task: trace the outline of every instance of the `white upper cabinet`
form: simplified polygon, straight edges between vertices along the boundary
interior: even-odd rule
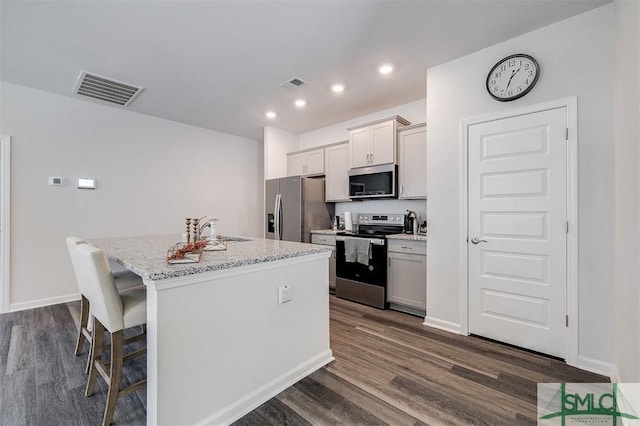
[[[395,116],[348,129],[350,133],[349,145],[350,151],[350,168],[364,167],[383,164],[396,163],[396,130],[399,125],[407,125],[411,123],[399,116]]]
[[[291,153],[287,154],[287,170],[288,176],[309,175],[321,175],[325,173],[324,154],[324,148],[316,149]]]
[[[349,201],[349,184],[348,180],[349,160],[349,142],[325,147],[325,201],[332,202]]]
[[[419,199],[427,197],[426,184],[427,175],[426,171],[427,151],[426,124],[422,123],[398,129],[398,186],[399,198],[404,199]]]

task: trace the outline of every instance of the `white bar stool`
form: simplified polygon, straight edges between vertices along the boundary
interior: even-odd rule
[[[98,373],[104,378],[108,386],[108,395],[102,425],[111,424],[118,396],[123,396],[140,389],[146,385],[145,379],[120,390],[120,378],[123,361],[131,359],[146,353],[146,348],[124,356],[124,329],[146,324],[146,292],[142,290],[130,290],[123,293],[119,293],[109,266],[108,259],[103,251],[87,244],[80,244],[75,246],[76,260],[78,264],[77,275],[78,280],[86,291],[85,296],[90,304],[94,320],[94,328],[91,334],[92,340],[91,363],[89,376],[85,396],[92,396]],[[111,354],[109,363],[102,362],[104,334],[105,329],[111,334]]]
[[[78,244],[89,244],[85,240],[75,237],[67,237],[66,242],[67,246],[74,270],[81,295],[81,312],[80,323],[75,350],[75,356],[81,355],[85,340],[89,341],[89,360],[91,356],[91,331],[92,327],[90,305],[85,296],[85,292],[83,288],[83,283],[78,279],[76,263],[75,249]],[[145,289],[142,279],[136,274],[124,269],[112,273],[118,290],[121,293],[134,289]],[[89,373],[90,363],[88,360],[85,373]],[[145,330],[143,329],[143,335]]]

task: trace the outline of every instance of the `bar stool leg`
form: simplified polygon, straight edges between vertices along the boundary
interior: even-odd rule
[[[91,337],[90,344],[88,353],[87,362],[85,368],[85,374],[89,374],[92,362],[94,349],[93,338],[93,332],[90,333]],[[87,321],[87,328],[88,330],[88,325],[90,321],[92,324],[92,330],[96,329],[94,324],[93,326],[94,318],[90,315],[88,315],[89,317]]]
[[[84,331],[87,327],[89,312],[89,303],[83,294],[81,297],[81,313],[80,324],[75,351],[75,355],[77,356],[81,354],[85,339]]]
[[[98,374],[99,374],[98,370],[97,363],[101,362],[102,356],[105,327],[96,319],[94,320],[92,335],[92,349],[90,361],[91,361],[88,381],[85,393],[86,396],[90,396],[93,394]]]
[[[123,361],[123,346],[124,342],[123,331],[121,330],[111,334],[111,359],[108,396],[102,426],[106,426],[110,425],[112,420],[120,390],[120,378]]]

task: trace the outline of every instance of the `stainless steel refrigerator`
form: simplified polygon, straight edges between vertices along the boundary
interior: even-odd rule
[[[310,231],[316,229],[327,229],[331,228],[334,211],[334,203],[325,203],[325,185],[324,178],[311,178],[296,176],[269,180],[265,181],[266,221],[265,238],[299,242],[311,242]]]

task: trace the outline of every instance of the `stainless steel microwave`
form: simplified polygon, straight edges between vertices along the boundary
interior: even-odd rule
[[[349,169],[349,195],[351,199],[397,198],[397,165],[391,164]]]

